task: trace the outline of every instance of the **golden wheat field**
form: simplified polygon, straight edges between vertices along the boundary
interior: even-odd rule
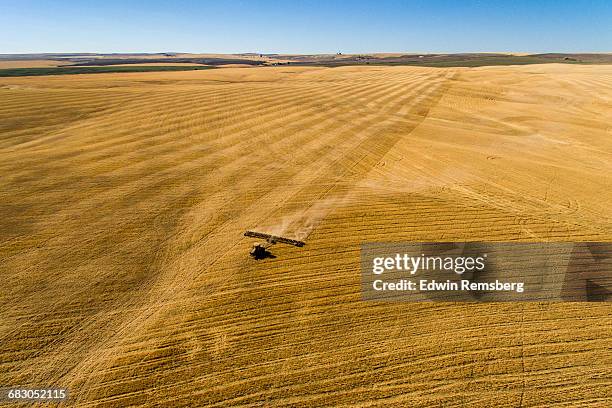
[[[43,59],[39,60],[0,60],[0,69],[19,68],[35,68],[52,67],[56,67],[69,64],[69,62],[60,61],[54,60],[46,60]]]
[[[479,68],[355,67],[327,68],[274,67],[201,71],[0,78],[0,386],[68,387],[70,398],[60,405],[86,407],[147,406],[220,406],[607,407],[612,405],[612,306],[608,303],[379,303],[360,300],[359,244],[372,241],[612,241],[612,66],[546,65]],[[254,240],[241,236],[247,228],[304,238],[304,248],[275,245],[272,258],[256,261],[247,254]]]

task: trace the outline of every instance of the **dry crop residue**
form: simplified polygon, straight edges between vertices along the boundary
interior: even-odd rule
[[[0,385],[69,387],[70,405],[91,407],[139,405],[194,406],[371,406],[375,405],[430,406],[606,406],[612,404],[611,316],[610,304],[385,304],[360,301],[359,244],[366,241],[539,240],[611,240],[612,153],[612,67],[547,64],[542,66],[440,69],[407,67],[261,68],[187,72],[110,74],[0,79],[0,357]],[[245,229],[261,229],[307,239],[306,247],[274,246],[274,258],[256,262],[247,255],[252,240],[241,236]]]

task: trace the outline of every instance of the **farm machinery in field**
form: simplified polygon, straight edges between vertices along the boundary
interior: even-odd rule
[[[267,257],[271,256],[270,252],[267,250],[276,243],[282,243],[298,247],[302,247],[306,244],[302,241],[292,239],[259,232],[251,231],[246,231],[243,236],[249,237],[263,239],[263,242],[254,243],[250,253],[251,256],[256,259],[263,259]]]

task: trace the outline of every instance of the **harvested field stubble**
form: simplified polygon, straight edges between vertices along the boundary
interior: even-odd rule
[[[333,68],[291,67],[0,79],[0,384],[69,387],[71,405],[92,407],[137,405],[216,406],[239,405],[288,406],[370,405],[439,406],[609,406],[612,402],[612,320],[610,303],[438,304],[363,303],[360,293],[359,246],[362,241],[508,241],[612,240],[612,66],[551,65],[475,68],[349,67]],[[256,229],[308,240],[304,248],[276,245],[273,259],[251,261],[245,229]]]

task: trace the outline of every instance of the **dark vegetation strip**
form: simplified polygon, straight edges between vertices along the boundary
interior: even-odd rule
[[[255,66],[264,64],[264,61],[245,59],[217,58],[174,58],[170,59],[166,58],[154,59],[132,58],[112,59],[103,59],[71,58],[70,61],[74,63],[70,67],[85,66],[100,66],[120,64],[126,65],[131,64],[156,63],[191,63],[207,65],[219,65],[234,64],[251,65]]]
[[[34,68],[22,68],[0,69],[0,77],[38,76],[51,75],[86,74],[103,73],[147,72],[162,71],[180,71],[203,70],[216,68],[211,66],[103,66],[99,67],[56,67]]]
[[[297,61],[290,64],[300,66],[311,65],[331,67],[353,65],[399,66],[445,67],[475,67],[488,66],[511,65],[543,64],[552,63],[587,64],[603,63],[598,61],[583,61],[572,59],[558,59],[539,57],[525,57],[509,56],[507,57],[456,58],[394,58],[365,58],[355,59],[351,58],[328,61],[323,60],[319,61]]]

